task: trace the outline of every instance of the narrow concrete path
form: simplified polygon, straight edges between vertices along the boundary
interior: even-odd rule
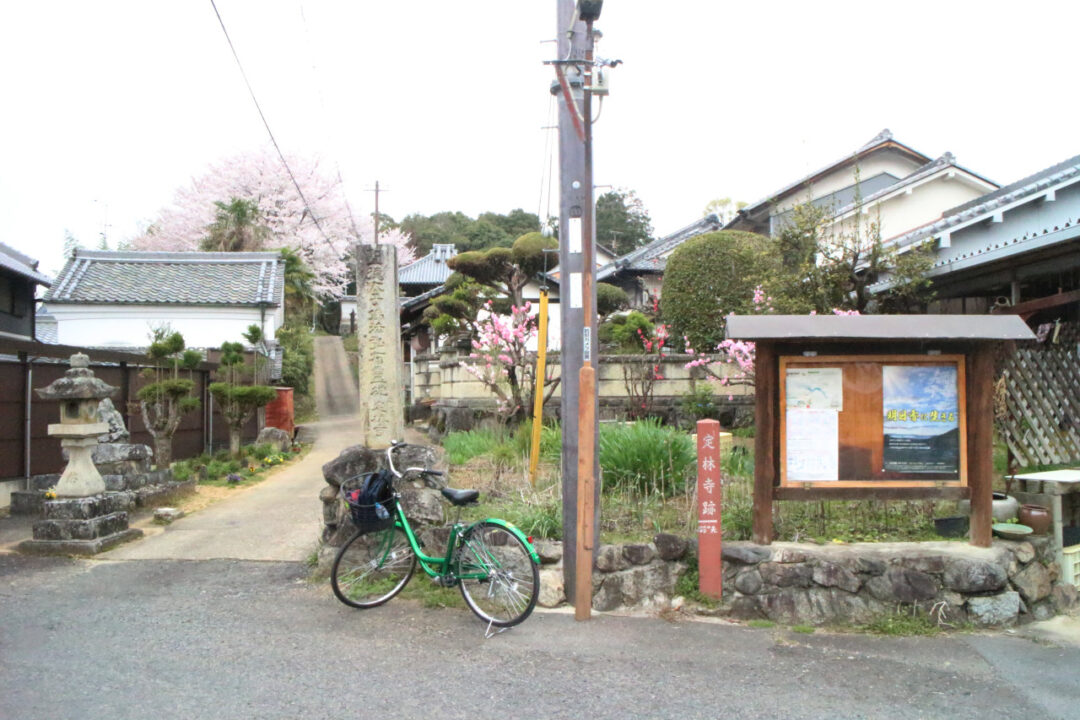
[[[316,547],[322,523],[319,492],[325,485],[320,466],[338,455],[343,448],[355,443],[358,421],[351,418],[336,418],[311,424],[317,435],[314,447],[300,462],[278,471],[258,485],[236,491],[237,496],[226,499],[166,527],[161,532],[115,549],[97,557],[112,560],[159,559],[184,559],[191,560],[224,559],[277,561],[303,561]]]
[[[322,513],[319,493],[325,485],[321,470],[322,465],[336,457],[344,448],[357,442],[359,422],[356,416],[358,401],[356,387],[339,336],[315,337],[315,373],[316,399],[321,421],[305,425],[317,434],[313,448],[299,463],[279,470],[257,486],[236,490],[236,496],[228,498],[159,530],[156,526],[147,527],[148,537],[98,556],[110,560],[197,560],[220,559],[270,561],[304,561],[316,547],[322,524]]]
[[[355,416],[359,410],[358,379],[354,377],[342,344],[342,339],[337,336],[319,336],[314,338],[315,366],[315,384],[316,402],[322,419],[339,416]]]

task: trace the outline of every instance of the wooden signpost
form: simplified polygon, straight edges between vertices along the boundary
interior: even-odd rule
[[[720,423],[716,420],[698,420],[697,427],[698,481],[697,492],[699,589],[702,594],[720,600],[722,593],[722,512],[722,489],[720,465]]]

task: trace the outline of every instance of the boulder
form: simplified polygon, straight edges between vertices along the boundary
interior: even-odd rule
[[[385,462],[385,452],[379,451],[359,445],[346,448],[337,457],[322,466],[322,472],[327,483],[338,487],[346,480],[359,474],[378,471]]]
[[[1074,585],[1060,584],[1054,586],[1051,592],[1050,600],[1058,613],[1064,613],[1076,608],[1080,603],[1080,592]]]
[[[656,534],[653,541],[660,559],[668,561],[681,559],[686,553],[688,544],[686,540],[676,535],[666,533]]]
[[[1020,606],[1020,594],[1011,590],[997,595],[969,597],[967,603],[968,618],[975,624],[982,626],[995,626],[1012,624],[1016,620]]]
[[[628,544],[623,546],[622,551],[623,557],[632,565],[648,565],[656,556],[656,548],[647,544]]]
[[[764,584],[782,588],[794,587],[807,588],[813,584],[813,569],[804,563],[792,564],[768,562],[758,566]]]
[[[645,566],[635,566],[623,571],[611,573],[603,577],[600,587],[593,600],[593,608],[599,611],[612,610],[621,606],[632,606],[656,604],[668,605],[670,597],[674,595],[674,587],[679,574],[686,567],[678,563],[655,563]]]
[[[975,593],[990,592],[1002,589],[1008,581],[1006,569],[998,564],[963,558],[954,558],[948,563],[944,573],[944,583],[947,588],[961,593]]]
[[[630,567],[630,563],[623,555],[620,546],[610,545],[602,545],[598,550],[595,562],[595,567],[602,572],[610,573],[626,569]]]
[[[176,508],[168,507],[160,507],[154,510],[154,520],[159,523],[168,524],[183,517],[185,513],[183,511]]]
[[[420,525],[438,525],[444,522],[443,499],[438,491],[426,487],[406,486],[397,487],[401,497],[401,503],[410,522]]]
[[[872,597],[879,601],[887,603],[914,604],[920,601],[930,600],[936,597],[940,589],[938,583],[931,575],[915,570],[899,567],[893,567],[881,576],[874,577],[867,581],[866,586]]]
[[[545,568],[540,570],[540,586],[538,604],[542,607],[551,608],[556,607],[565,601],[565,590],[563,574],[560,569],[553,569]]]
[[[1013,550],[1013,553],[1019,563],[1024,564],[1030,563],[1035,557],[1035,550],[1033,545],[1029,542],[1020,542]]]
[[[560,541],[538,538],[534,540],[533,545],[540,559],[542,564],[547,565],[556,564],[560,562],[563,556],[563,547]]]
[[[290,434],[284,430],[274,427],[264,427],[258,434],[255,444],[271,444],[276,452],[284,452],[290,449],[292,445],[292,438]]]
[[[109,430],[98,437],[99,443],[109,443],[126,442],[129,437],[129,433],[124,424],[123,416],[115,407],[110,398],[102,398],[99,403],[96,414],[97,422],[108,424]]]
[[[735,579],[734,584],[737,591],[745,595],[755,595],[761,590],[762,584],[762,578],[760,573],[757,569],[751,568],[747,568],[738,574]]]
[[[1050,595],[1052,589],[1049,574],[1041,563],[1035,562],[1029,564],[1015,575],[1012,579],[1012,585],[1020,594],[1023,599],[1029,604],[1037,603]]]
[[[825,587],[838,587],[850,593],[858,592],[862,584],[858,576],[850,571],[838,565],[827,562],[823,562],[813,568],[812,580],[815,584]]]
[[[745,564],[756,564],[760,562],[767,561],[771,556],[771,552],[768,547],[747,543],[724,543],[722,546],[722,558],[725,560],[731,560]]]

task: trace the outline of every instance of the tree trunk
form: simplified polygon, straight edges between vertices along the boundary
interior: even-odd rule
[[[159,434],[154,437],[154,450],[155,462],[159,470],[170,467],[172,456],[172,439],[171,435]]]
[[[238,428],[230,428],[230,454],[235,458],[239,458],[240,454],[241,436],[241,430]]]

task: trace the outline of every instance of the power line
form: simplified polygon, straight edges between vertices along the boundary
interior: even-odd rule
[[[311,219],[326,242],[336,251],[338,250],[323,229],[305,196],[296,178],[279,146],[249,81],[240,59],[214,0],[209,0],[221,27],[233,56],[254,104],[262,121],[270,139],[298,194],[304,205],[306,213]]]

